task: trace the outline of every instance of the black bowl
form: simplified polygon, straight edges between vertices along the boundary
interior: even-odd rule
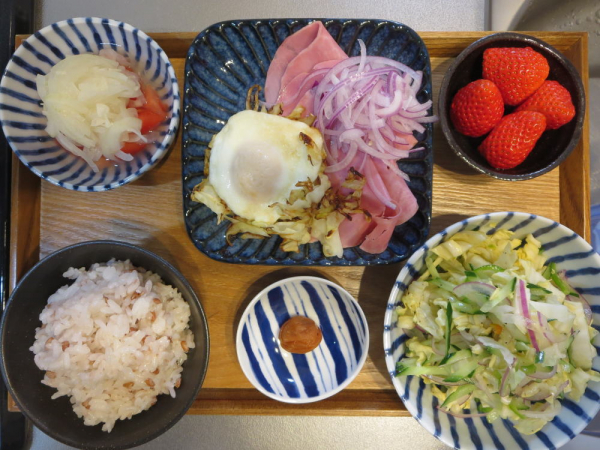
[[[74,447],[88,449],[121,449],[134,447],[155,438],[173,426],[187,411],[196,397],[204,379],[208,364],[209,340],[207,321],[200,301],[185,278],[172,266],[163,259],[148,251],[130,244],[112,241],[93,241],[78,244],[59,250],[38,263],[22,278],[9,299],[1,324],[2,374],[10,392],[22,412],[41,430],[58,441]],[[190,327],[194,334],[196,348],[190,350],[183,366],[181,387],[176,390],[176,398],[161,394],[154,406],[128,420],[118,420],[110,433],[101,431],[101,425],[85,426],[83,420],[76,416],[67,397],[50,400],[56,390],[40,383],[45,373],[35,366],[33,353],[29,350],[35,339],[35,330],[40,324],[39,315],[47,303],[48,297],[69,281],[61,276],[70,267],[88,267],[97,262],[106,262],[112,258],[120,260],[130,259],[133,264],[155,272],[167,283],[177,288],[189,305],[191,310]]]
[[[527,35],[506,32],[489,35],[476,41],[465,49],[454,61],[446,72],[440,91],[438,113],[441,120],[442,129],[450,146],[457,155],[473,168],[495,178],[514,181],[531,179],[550,171],[561,163],[570,153],[581,138],[586,105],[585,92],[581,78],[574,66],[556,49],[543,41]],[[544,132],[525,161],[515,168],[502,170],[493,168],[479,152],[477,148],[485,137],[473,138],[460,134],[454,127],[450,118],[450,108],[452,100],[457,91],[471,82],[482,78],[483,51],[493,47],[530,47],[544,56],[548,61],[550,68],[548,80],[556,80],[570,92],[576,111],[575,117],[567,124],[555,130],[548,130]],[[505,114],[509,113],[515,108],[505,105]]]

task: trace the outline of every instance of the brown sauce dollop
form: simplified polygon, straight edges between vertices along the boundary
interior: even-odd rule
[[[312,319],[302,316],[296,316],[291,318],[282,325],[279,336],[281,347],[288,352],[293,353],[305,354],[315,349],[320,343],[322,339],[322,332]]]

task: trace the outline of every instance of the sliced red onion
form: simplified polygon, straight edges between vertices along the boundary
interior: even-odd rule
[[[487,415],[487,413],[473,413],[467,414],[459,413],[455,413],[439,406],[437,406],[438,410],[447,414],[453,416],[457,418],[474,418],[483,417]]]
[[[547,379],[551,378],[555,375],[557,371],[557,367],[555,365],[552,370],[549,372],[538,372],[528,375],[530,378],[539,379]]]
[[[566,295],[566,299],[573,302],[579,302],[582,304],[584,313],[588,322],[588,325],[592,325],[591,324],[593,320],[593,315],[591,307],[589,303],[582,294],[579,294],[579,297],[574,297],[570,295]]]
[[[535,402],[543,400],[552,396],[552,394],[549,390],[545,392],[539,392],[529,397],[521,397],[524,399],[530,401]]]
[[[528,302],[528,290],[526,289],[525,282],[521,279],[519,279],[519,290],[520,304],[524,318],[525,316],[528,333],[533,347],[535,348],[536,352],[540,352],[540,348],[538,344],[537,339],[531,325],[532,321],[529,311]]]
[[[549,325],[545,317],[538,311],[537,314],[538,321],[543,333],[543,334],[550,343],[553,344],[557,342],[557,338],[556,337],[552,332],[549,327]]]
[[[455,400],[456,404],[463,406],[471,397],[471,394],[467,394]]]
[[[515,388],[514,391],[515,392],[522,388],[531,382],[529,378],[528,377],[524,377],[518,384]]]
[[[424,340],[425,338],[424,334],[419,330],[415,328],[411,329],[402,328],[403,333],[410,337],[410,338],[415,337],[419,338],[419,340]]]
[[[375,158],[383,161],[397,176],[407,179],[407,175],[398,169],[396,161],[422,149],[407,149],[414,141],[412,137],[414,131],[421,132],[426,129],[418,121],[427,117],[432,102],[420,103],[416,97],[422,83],[422,74],[398,62],[380,57],[367,56],[365,44],[359,41],[362,55],[341,61],[324,74],[320,73],[306,80],[300,91],[304,93],[306,88],[313,89],[314,96],[315,125],[325,137],[328,167],[326,171],[330,173],[347,169],[351,166],[363,173],[357,166],[365,167],[367,158]],[[399,206],[390,202],[385,192],[365,173],[366,180],[376,197],[389,208],[395,209]],[[363,155],[361,163],[358,155]],[[318,81],[316,88],[311,86]]]
[[[427,331],[417,324],[415,324],[415,329],[419,330],[420,331],[425,334],[430,334]]]
[[[558,388],[557,390],[559,393],[561,392],[569,385],[570,381],[568,380],[567,380],[561,384]]]
[[[416,119],[415,120],[420,123],[432,123],[438,121],[437,116],[429,116],[425,117],[420,117]]]
[[[352,161],[356,155],[358,146],[355,142],[352,142],[346,155],[340,162],[327,166],[325,170],[326,173],[336,172],[349,166]]]

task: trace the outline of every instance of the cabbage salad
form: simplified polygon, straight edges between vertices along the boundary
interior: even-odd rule
[[[570,287],[564,274],[558,271],[553,263],[547,264],[540,242],[530,234],[524,240],[516,239],[510,230],[496,230],[492,223],[476,231],[462,231],[430,251],[426,258],[426,271],[410,284],[402,299],[403,305],[396,309],[398,325],[411,337],[406,342],[406,354],[396,365],[397,376],[421,376],[439,400],[439,410],[457,417],[486,417],[489,422],[502,418],[510,419],[522,434],[534,434],[559,413],[561,406],[560,399],[567,397],[577,402],[585,391],[588,381],[600,381],[600,374],[592,370],[592,361],[597,352],[591,342],[598,332],[591,327],[592,311],[585,299]]]

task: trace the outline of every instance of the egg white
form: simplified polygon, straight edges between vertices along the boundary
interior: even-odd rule
[[[273,225],[281,216],[277,209],[270,206],[276,203],[286,203],[292,190],[297,189],[297,183],[309,180],[314,182],[318,176],[322,161],[322,152],[323,140],[319,131],[301,122],[262,112],[247,110],[233,115],[224,127],[214,138],[212,142],[209,163],[209,181],[218,195],[236,215],[252,221]],[[309,137],[314,142],[308,145],[303,139],[301,133]]]

